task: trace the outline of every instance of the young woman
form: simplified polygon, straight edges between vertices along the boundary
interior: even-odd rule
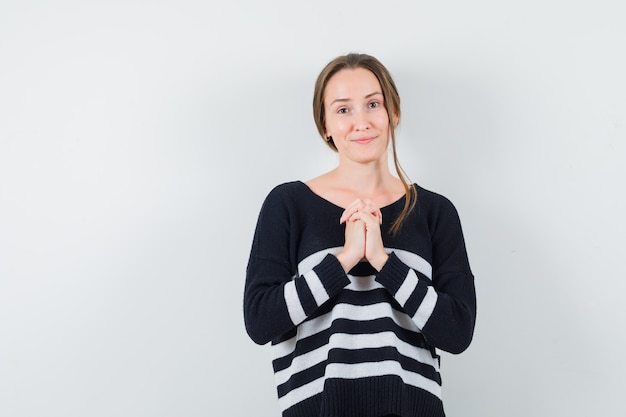
[[[472,341],[476,311],[475,290],[458,215],[449,199],[408,182],[397,160],[394,131],[400,119],[400,98],[388,70],[373,56],[353,53],[333,60],[322,70],[315,85],[313,105],[316,126],[329,147],[338,153],[338,167],[305,183],[298,181],[279,185],[269,193],[261,209],[249,259],[244,298],[244,319],[249,336],[258,344],[272,343],[272,356],[280,407],[284,417],[317,417],[444,416],[437,349],[460,354]],[[391,147],[397,178],[388,169],[388,148]]]

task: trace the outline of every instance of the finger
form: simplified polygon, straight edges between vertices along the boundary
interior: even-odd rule
[[[351,223],[358,221],[361,221],[364,213],[362,212],[356,211],[350,215],[346,220],[346,222]]]
[[[349,219],[352,214],[353,214],[358,210],[361,203],[360,200],[356,200],[351,203],[346,208],[341,215],[341,218],[339,219],[339,223],[342,223]]]
[[[363,201],[359,199],[356,199],[345,209],[340,218],[340,224],[346,221],[357,211],[362,207],[363,207]]]
[[[379,224],[382,224],[382,212],[371,200],[367,199],[363,201],[365,205],[365,210],[366,210],[377,217],[378,219]]]
[[[356,209],[346,209],[342,214],[342,215],[340,219],[340,224],[341,224],[349,220],[357,211]]]
[[[359,211],[351,216],[349,221],[358,220],[362,221],[366,226],[368,228],[372,228],[374,227],[379,228],[380,226],[378,216],[368,211]]]
[[[382,225],[382,214],[381,210],[377,208],[378,207],[372,205],[368,205],[367,207],[366,205],[366,211],[376,217],[380,225],[381,223]]]

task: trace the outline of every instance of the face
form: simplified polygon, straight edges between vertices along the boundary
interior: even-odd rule
[[[363,163],[386,161],[390,130],[388,115],[384,103],[384,99],[380,85],[375,75],[366,68],[343,69],[331,77],[326,86],[324,94],[324,103],[326,123],[325,128],[327,137],[332,137],[334,143],[337,148],[341,161],[346,160]]]

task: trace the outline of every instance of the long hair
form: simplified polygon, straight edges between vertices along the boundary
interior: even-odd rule
[[[326,118],[324,104],[325,90],[329,80],[338,72],[345,69],[351,69],[362,68],[370,71],[376,76],[380,84],[389,121],[393,160],[396,172],[405,189],[405,201],[403,209],[399,216],[393,222],[390,230],[392,234],[396,234],[400,229],[405,219],[415,206],[417,199],[417,191],[401,166],[397,156],[395,130],[400,119],[401,112],[400,107],[400,98],[395,84],[391,75],[381,62],[374,57],[366,54],[351,53],[336,58],[327,64],[319,75],[315,84],[313,100],[313,111],[315,123],[319,133],[331,149],[336,152],[337,148],[332,140],[326,140],[325,132]]]

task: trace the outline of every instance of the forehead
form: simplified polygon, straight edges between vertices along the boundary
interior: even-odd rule
[[[376,76],[369,70],[362,68],[356,68],[354,69],[344,69],[339,71],[330,78],[326,86],[325,93],[325,102],[330,102],[337,99],[357,99],[362,98],[373,93],[383,93],[380,84]]]

